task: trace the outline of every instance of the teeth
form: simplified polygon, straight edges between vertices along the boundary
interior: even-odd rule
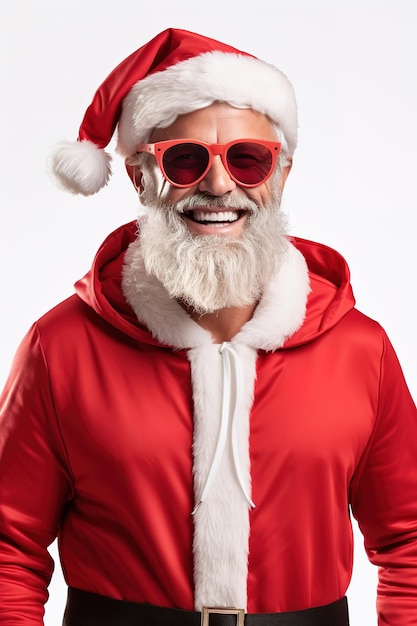
[[[231,222],[235,221],[239,218],[239,214],[235,211],[213,212],[193,211],[193,220],[200,222]]]

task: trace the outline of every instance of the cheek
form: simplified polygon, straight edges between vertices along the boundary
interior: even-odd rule
[[[163,182],[161,186],[160,196],[159,194],[160,199],[170,203],[175,203],[181,200],[186,197],[192,196],[197,192],[195,187],[183,189],[174,187],[164,180],[164,184]]]
[[[272,191],[268,181],[259,187],[254,188],[245,190],[248,197],[255,202],[258,206],[262,206],[271,201],[272,197]]]

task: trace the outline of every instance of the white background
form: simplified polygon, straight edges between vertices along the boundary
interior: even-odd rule
[[[300,121],[300,142],[285,193],[285,209],[289,213],[292,234],[320,241],[338,249],[349,261],[358,308],[382,323],[394,344],[413,395],[417,398],[415,308],[416,243],[415,238],[417,148],[416,97],[417,21],[415,0],[326,0],[209,0],[205,2],[178,0],[132,1],[62,0],[3,1],[0,9],[1,101],[0,269],[1,273],[0,382],[4,383],[15,348],[30,324],[46,310],[71,293],[73,282],[86,272],[98,245],[113,228],[136,217],[137,201],[118,156],[114,162],[114,175],[108,188],[88,200],[58,191],[45,175],[45,161],[50,146],[59,139],[76,139],[78,126],[96,88],[108,74],[126,56],[166,27],[186,28],[219,39],[277,65],[290,77],[298,94]],[[374,610],[376,573],[364,556],[361,537],[355,528],[356,541],[354,578],[348,593],[353,626],[372,626],[377,623]],[[61,624],[66,588],[57,565],[46,610],[46,626]]]

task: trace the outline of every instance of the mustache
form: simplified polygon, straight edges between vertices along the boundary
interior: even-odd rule
[[[257,203],[250,199],[237,193],[231,192],[220,197],[215,197],[199,193],[182,199],[165,207],[180,213],[203,207],[210,208],[227,208],[243,210],[253,213],[257,212],[260,209]]]

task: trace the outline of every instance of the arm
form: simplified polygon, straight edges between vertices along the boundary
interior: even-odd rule
[[[10,375],[0,400],[0,623],[6,625],[39,626],[43,623],[44,605],[48,597],[47,589],[53,570],[53,563],[47,549],[57,535],[64,508],[71,495],[71,481],[65,460],[65,451],[61,440],[50,389],[47,367],[36,325],[22,343],[16,355]]]
[[[374,431],[352,484],[351,495],[352,509],[365,539],[365,547],[370,561],[379,567],[379,577],[377,606],[379,626],[417,626],[417,412],[406,385],[398,360],[388,340],[384,335],[378,408]]]

